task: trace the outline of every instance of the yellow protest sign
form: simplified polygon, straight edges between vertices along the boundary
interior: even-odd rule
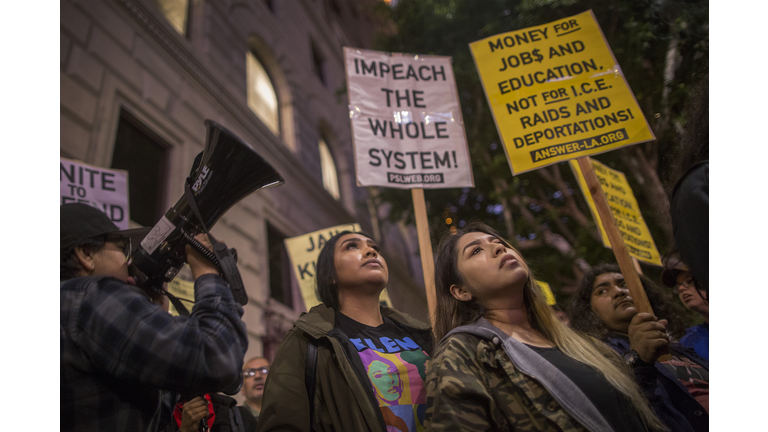
[[[182,305],[183,303],[190,313],[195,301],[194,282],[184,280],[177,277],[167,284],[167,291],[182,300]],[[169,313],[174,316],[179,316],[178,312],[172,303],[169,306]]]
[[[316,305],[321,303],[315,292],[316,261],[322,248],[329,239],[338,233],[345,230],[356,232],[361,230],[359,224],[344,224],[320,230],[299,236],[285,239],[284,242],[305,303],[307,310]],[[391,306],[389,297],[385,288],[380,297],[380,300]]]
[[[570,159],[601,153],[625,146],[651,140],[655,138],[591,10],[580,14],[543,25],[497,35],[471,43],[470,47],[513,174],[518,174]]]
[[[630,255],[645,262],[661,266],[660,256],[650,232],[641,214],[638,204],[624,173],[614,170],[591,158],[592,165],[600,183],[623,240]],[[598,213],[581,169],[575,160],[570,160],[570,165],[588,204],[600,231],[604,245],[610,248],[610,242]]]
[[[540,281],[536,281],[544,293],[546,297],[547,304],[550,305],[554,305],[556,304],[556,300],[554,295],[549,284],[545,282]]]

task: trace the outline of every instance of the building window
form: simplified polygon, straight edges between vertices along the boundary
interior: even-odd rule
[[[317,76],[325,86],[326,82],[324,71],[324,66],[325,60],[320,51],[313,42],[311,45],[313,61],[313,65],[314,71]]]
[[[267,223],[267,237],[269,268],[270,297],[293,309],[293,301],[290,276],[291,267],[287,251],[284,244],[286,236]]]
[[[323,139],[321,139],[318,144],[319,150],[323,183],[324,188],[337,200],[340,198],[339,186],[336,168],[332,155],[327,145]]]
[[[180,34],[185,35],[187,34],[187,27],[189,7],[189,0],[153,0],[154,2],[165,16],[166,18],[171,24]]]
[[[167,161],[167,150],[169,146],[153,134],[137,120],[125,111],[121,111],[113,154],[111,168],[127,170],[129,174],[128,182],[130,219],[144,226],[154,226],[167,209],[163,208],[163,198]]]
[[[247,105],[271,131],[276,135],[280,135],[279,126],[278,101],[275,89],[266,71],[259,60],[249,50],[246,54],[247,90]]]

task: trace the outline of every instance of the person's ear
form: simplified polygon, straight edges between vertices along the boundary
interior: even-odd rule
[[[89,247],[87,251],[78,245],[74,250],[75,255],[83,271],[88,275],[92,274],[95,268],[95,263],[93,258],[94,254]]]
[[[459,285],[454,284],[450,286],[450,291],[453,297],[460,301],[467,301],[472,300],[473,296],[463,287]]]

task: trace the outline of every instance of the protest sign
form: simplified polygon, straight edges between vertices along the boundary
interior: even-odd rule
[[[655,138],[591,10],[583,13],[546,24],[501,34],[471,43],[470,47],[513,174],[530,171],[559,162],[609,151],[624,146],[648,141]]]
[[[181,300],[183,305],[191,312],[193,306],[195,301],[194,282],[184,280],[177,277],[170,282],[167,283],[167,291]],[[179,316],[179,313],[171,302],[169,305],[169,313],[174,316]]]
[[[322,248],[331,237],[345,230],[356,232],[361,230],[359,224],[345,224],[327,228],[299,236],[285,239],[284,243],[291,261],[294,272],[299,283],[300,290],[307,310],[316,305],[321,303],[315,292],[316,262]],[[380,297],[380,301],[384,301],[390,307],[391,302],[385,288]]]
[[[345,47],[344,52],[357,181],[360,186],[381,186],[404,189],[474,187],[472,171],[459,101],[450,57],[413,55],[364,50]]]
[[[656,265],[661,266],[660,255],[646,223],[641,214],[638,204],[624,173],[610,168],[594,159],[590,159],[602,190],[605,195],[619,231],[630,255],[645,262]],[[599,215],[594,201],[589,191],[583,172],[575,160],[569,161],[571,167],[598,226],[605,246],[610,248],[611,244],[602,221]]]
[[[60,158],[60,204],[79,202],[98,208],[108,215],[119,229],[129,229],[128,187],[128,172],[123,170],[115,170],[89,165],[82,162]]]

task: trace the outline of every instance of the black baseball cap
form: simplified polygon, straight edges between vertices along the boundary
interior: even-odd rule
[[[106,214],[97,208],[81,203],[69,203],[60,206],[60,251],[65,252],[91,238],[109,235],[119,235],[125,238],[130,238],[134,249],[152,228],[149,227],[125,230],[120,230]]]

